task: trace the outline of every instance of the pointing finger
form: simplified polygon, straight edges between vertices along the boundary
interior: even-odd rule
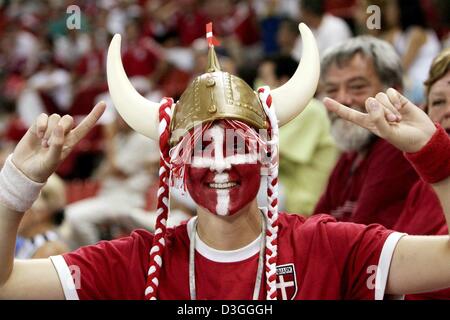
[[[103,101],[97,104],[93,109],[79,125],[70,132],[69,143],[71,146],[75,144],[81,140],[95,125],[98,120],[102,115],[105,110],[106,106]]]
[[[367,128],[366,124],[368,116],[364,113],[360,112],[341,104],[333,99],[327,97],[323,101],[328,110],[336,114],[340,117],[344,119],[352,122],[363,127]]]

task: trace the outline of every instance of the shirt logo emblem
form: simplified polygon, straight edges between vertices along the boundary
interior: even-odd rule
[[[278,297],[281,297],[282,300],[293,300],[297,294],[298,288],[296,278],[296,274],[294,264],[290,263],[288,264],[280,265],[276,267],[277,278],[277,282],[276,284]]]

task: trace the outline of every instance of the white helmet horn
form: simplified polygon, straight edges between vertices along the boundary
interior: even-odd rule
[[[295,73],[290,80],[280,87],[272,90],[272,95],[278,121],[280,126],[285,124],[302,112],[314,95],[316,91],[320,74],[320,60],[318,50],[315,39],[310,29],[303,23],[299,23],[299,29],[301,34],[303,51],[301,60]]]
[[[124,70],[121,58],[121,35],[115,34],[109,46],[107,58],[107,82],[114,106],[118,112],[131,128],[140,133],[148,137],[157,141],[159,140],[158,126],[159,120],[159,103],[152,102],[139,94],[131,84]]]

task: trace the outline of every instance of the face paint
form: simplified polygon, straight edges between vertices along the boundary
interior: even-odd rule
[[[192,160],[192,164],[186,165],[187,174],[186,181],[186,187],[194,201],[200,206],[215,214],[222,216],[233,215],[253,200],[256,196],[259,190],[261,165],[257,160],[256,151],[249,152],[248,146],[239,150],[238,154],[234,154],[234,149],[230,155],[229,149],[226,144],[225,134],[226,130],[221,126],[215,125],[206,131],[202,141],[208,145],[203,150],[202,154],[195,153]]]

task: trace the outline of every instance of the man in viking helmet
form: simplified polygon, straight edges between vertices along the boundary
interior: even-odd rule
[[[319,59],[314,39],[309,29],[301,23],[300,30],[305,48],[302,60],[293,78],[281,87],[271,92],[265,87],[253,92],[241,79],[221,71],[214,52],[214,40],[210,35],[209,64],[207,72],[195,79],[176,104],[169,97],[158,104],[148,101],[137,94],[127,79],[120,60],[120,37],[115,35],[109,50],[107,67],[110,90],[115,105],[122,117],[137,131],[160,142],[160,186],[158,192],[158,218],[154,234],[139,229],[128,237],[83,248],[68,254],[35,261],[14,261],[12,257],[16,232],[24,211],[29,208],[47,179],[70,150],[92,127],[104,111],[104,104],[98,104],[81,124],[73,129],[73,120],[70,116],[40,115],[8,159],[0,174],[0,298],[97,299],[383,299],[386,294],[395,295],[433,290],[450,286],[450,236],[411,236],[391,231],[379,225],[362,225],[336,222],[331,216],[319,215],[308,219],[277,212],[277,146],[278,128],[297,115],[312,97],[316,88],[319,72]],[[367,113],[353,110],[330,99],[323,100],[329,110],[368,129],[387,140],[405,153],[423,179],[432,185],[450,222],[450,139],[441,127],[432,123],[422,111],[392,88],[366,102]],[[170,198],[169,185],[185,188],[197,204],[197,216],[176,228],[166,228]],[[255,199],[263,174],[268,181],[268,207],[259,207]]]

